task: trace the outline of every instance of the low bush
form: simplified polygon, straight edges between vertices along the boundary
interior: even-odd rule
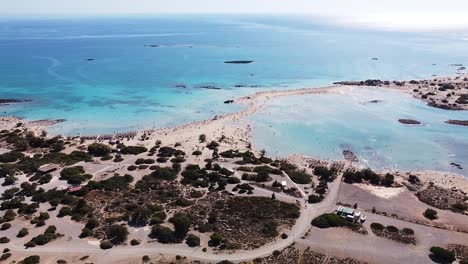
[[[398,233],[399,231],[399,229],[397,227],[393,226],[389,225],[391,226],[387,226],[386,229],[388,232],[393,233]]]
[[[96,157],[103,157],[111,153],[112,149],[107,145],[100,143],[93,143],[89,145],[87,149],[89,154]]]
[[[447,263],[451,263],[455,261],[456,260],[454,252],[452,252],[446,249],[439,247],[431,247],[430,250],[431,254],[429,256],[434,262],[439,263],[443,263],[443,264]]]
[[[345,219],[336,214],[332,213],[328,213],[320,215],[312,220],[312,225],[319,228],[324,228],[337,227],[348,226],[350,223]]]
[[[19,238],[21,238],[27,236],[29,233],[27,228],[23,228],[19,230],[17,236]]]
[[[292,181],[298,184],[308,184],[312,182],[311,176],[304,171],[292,170],[285,170],[286,174],[290,177]]]
[[[20,264],[39,264],[40,262],[40,256],[36,255],[32,255],[34,256],[29,256],[24,259],[23,260],[18,263]]]
[[[8,230],[10,227],[11,229],[11,224],[9,223],[3,223],[0,228],[1,231]]]
[[[404,234],[409,235],[414,235],[415,233],[413,229],[409,228],[403,228],[402,231]]]
[[[372,223],[370,226],[371,228],[377,230],[381,231],[385,229],[385,226],[379,223]]]
[[[120,153],[127,155],[137,155],[148,151],[148,149],[144,147],[140,146],[118,146],[122,148],[120,148]]]
[[[308,196],[308,203],[313,204],[313,203],[317,203],[321,202],[324,198],[322,195],[318,195],[312,194]]]
[[[134,239],[133,238],[130,242],[130,243],[132,246],[136,246],[140,244],[140,240]]]
[[[430,220],[434,220],[438,218],[437,213],[438,212],[432,209],[428,208],[429,209],[426,209],[424,213],[423,212],[424,217]]]
[[[12,256],[12,254],[8,252],[9,253],[5,253],[0,256],[0,261],[2,261],[6,260]]]
[[[104,250],[110,249],[114,246],[113,243],[107,240],[105,240],[100,243],[100,248]]]
[[[198,236],[191,234],[189,234],[186,238],[186,244],[190,247],[196,247],[200,245],[200,238]]]

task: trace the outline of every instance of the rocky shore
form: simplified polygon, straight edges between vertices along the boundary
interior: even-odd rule
[[[416,98],[426,101],[429,106],[449,110],[468,110],[468,74],[462,74],[452,77],[441,77],[425,80],[395,81],[381,80],[376,79],[361,81],[346,81],[336,82],[337,85],[356,86],[366,86],[387,88],[401,90],[410,93]]]

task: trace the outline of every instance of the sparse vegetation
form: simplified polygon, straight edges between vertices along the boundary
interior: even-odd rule
[[[434,220],[438,218],[437,213],[438,212],[432,209],[428,208],[429,209],[426,209],[424,213],[423,212],[424,217],[430,220]]]
[[[385,226],[379,223],[372,223],[371,225],[371,229],[375,235],[406,244],[416,244],[415,235],[415,231],[409,228],[404,228],[400,231],[397,227],[390,225],[385,227]]]

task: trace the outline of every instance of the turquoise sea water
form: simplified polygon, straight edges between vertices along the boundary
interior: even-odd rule
[[[301,154],[334,160],[341,160],[343,149],[350,149],[359,157],[361,165],[376,168],[382,168],[412,170],[423,170],[428,169],[455,172],[468,175],[468,128],[444,123],[449,119],[468,120],[468,111],[449,111],[430,107],[409,95],[394,91],[354,88],[352,92],[348,91],[341,94],[314,95],[287,97],[273,100],[264,108],[252,117],[255,122],[253,133],[256,148],[265,149],[273,156],[285,156],[291,154]],[[412,119],[420,121],[422,125],[404,125],[397,121],[400,119]],[[462,170],[449,165],[453,162],[462,165]],[[373,99],[381,102],[372,103]]]
[[[356,80],[373,78],[388,79],[414,79],[455,73],[456,68],[450,64],[468,64],[468,34],[462,32],[440,33],[415,33],[387,32],[336,26],[305,17],[265,16],[218,16],[98,17],[82,17],[42,19],[0,18],[0,98],[33,99],[28,103],[0,107],[1,115],[13,115],[30,119],[67,119],[64,123],[49,128],[49,133],[69,135],[95,134],[172,125],[208,118],[214,115],[236,110],[240,107],[234,104],[224,105],[223,101],[267,89],[285,89],[324,85],[341,80]],[[316,154],[324,157],[337,158],[332,150],[335,143],[323,141],[324,148]],[[349,123],[350,130],[338,131],[329,128],[330,133],[345,133],[347,143],[361,134],[353,132],[355,128]],[[406,131],[400,125],[391,123],[391,130],[383,130],[381,136],[392,138],[390,131]],[[254,60],[252,64],[224,64],[229,60]],[[323,105],[323,111],[343,111],[336,105]],[[430,141],[436,133],[429,130],[420,136]],[[285,131],[294,132],[296,124],[288,124]],[[273,146],[284,138],[270,137]],[[367,122],[356,115],[356,124]],[[206,89],[201,86],[212,86],[220,89]],[[432,163],[432,157],[423,159],[428,163]],[[298,152],[307,152],[297,145]],[[436,115],[432,110],[426,115]],[[144,45],[157,44],[154,48]],[[296,152],[293,146],[287,150]],[[460,137],[464,144],[468,140]],[[394,154],[399,150],[394,146]]]

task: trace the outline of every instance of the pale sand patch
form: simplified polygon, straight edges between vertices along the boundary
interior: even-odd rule
[[[100,245],[100,241],[98,240],[88,240],[87,242],[89,245],[98,246]]]
[[[405,189],[405,187],[393,188],[384,187],[368,185],[366,184],[355,184],[356,186],[369,192],[372,194],[381,198],[388,199],[395,197],[401,194]]]

